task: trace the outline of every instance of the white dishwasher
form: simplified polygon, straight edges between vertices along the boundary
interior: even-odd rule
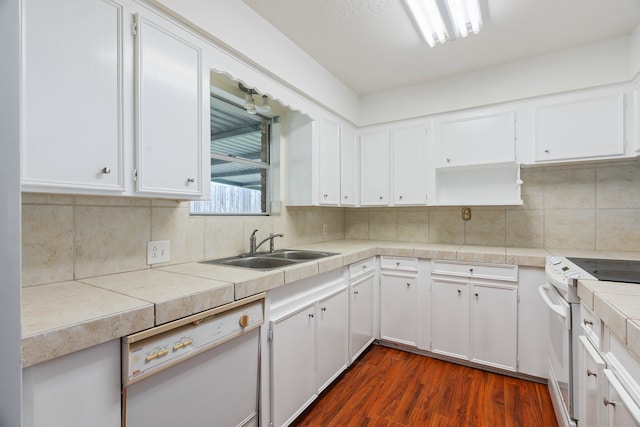
[[[258,427],[260,341],[260,327],[263,323],[264,313],[264,294],[255,296],[128,336],[122,339],[122,362],[123,376],[122,399],[122,427],[174,426],[205,427]]]

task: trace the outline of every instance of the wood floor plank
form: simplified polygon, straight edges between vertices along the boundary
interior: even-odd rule
[[[377,345],[373,346],[364,354],[295,421],[291,426],[321,427],[411,427],[416,426],[453,427],[505,427],[509,426],[544,427],[556,427],[557,423],[546,385],[513,378]]]

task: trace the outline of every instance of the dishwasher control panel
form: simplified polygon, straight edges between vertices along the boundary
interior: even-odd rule
[[[122,348],[123,358],[123,382],[125,386],[161,370],[165,369],[187,358],[192,357],[260,326],[263,322],[263,308],[262,299],[239,307],[220,312],[219,308],[187,318],[187,324],[184,319],[175,322],[175,327],[169,324],[123,338]],[[136,340],[142,334],[149,337]],[[153,334],[153,330],[157,330],[158,334]]]

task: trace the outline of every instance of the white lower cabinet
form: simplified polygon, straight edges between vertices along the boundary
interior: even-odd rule
[[[578,389],[578,418],[581,427],[600,427],[605,425],[604,415],[605,409],[603,405],[604,373],[605,364],[604,360],[585,336],[579,336],[579,363],[577,383]]]
[[[410,346],[417,347],[418,329],[418,311],[419,307],[418,290],[418,261],[414,258],[381,257],[380,292],[380,339]]]
[[[120,340],[113,340],[108,342],[23,369],[23,382],[22,387],[23,405],[22,409],[23,427],[121,427],[121,399]]]
[[[432,327],[431,334],[431,350],[436,353],[462,358],[467,358],[469,353],[469,285],[465,283],[433,280],[431,284],[431,323]]]
[[[320,295],[313,301],[290,312],[284,313],[270,321],[271,341],[270,345],[271,413],[271,421],[276,427],[289,425],[317,396],[319,392],[332,382],[347,366],[347,347],[348,301],[346,285],[328,294]]]
[[[374,331],[374,294],[376,275],[374,257],[350,266],[350,286],[349,335],[349,359],[352,363],[373,341],[375,336]]]
[[[505,266],[453,263],[433,261],[433,272],[431,284],[431,351],[448,356],[461,358],[485,365],[513,371],[517,370],[517,356],[518,294],[516,266]]]

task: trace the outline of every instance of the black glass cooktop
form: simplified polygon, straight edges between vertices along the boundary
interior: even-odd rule
[[[599,280],[632,283],[640,283],[640,261],[627,260],[607,259],[579,258],[566,258],[575,264],[583,270]]]

